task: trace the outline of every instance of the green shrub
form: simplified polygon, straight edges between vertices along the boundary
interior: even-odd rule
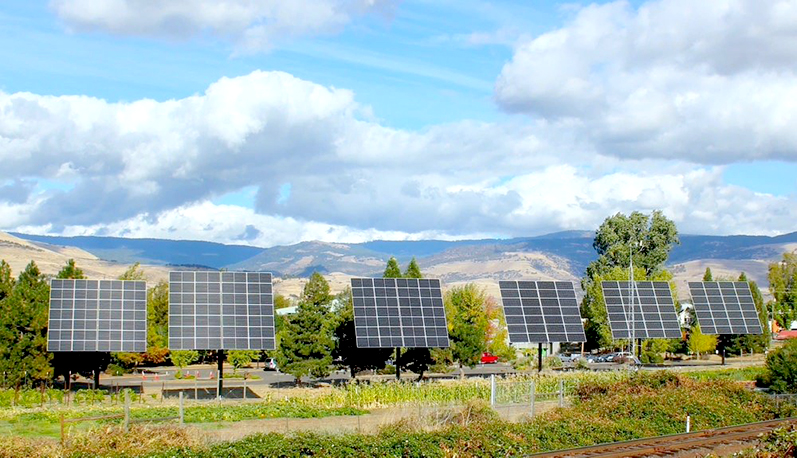
[[[106,370],[106,372],[112,376],[121,376],[125,374],[131,372],[123,367],[117,364],[109,364]]]
[[[560,368],[564,365],[563,364],[561,360],[558,356],[553,356],[553,355],[545,358],[544,362],[544,366],[547,368]]]
[[[777,393],[797,393],[797,338],[789,341],[784,346],[769,353],[766,360],[767,376],[766,376],[771,390]]]

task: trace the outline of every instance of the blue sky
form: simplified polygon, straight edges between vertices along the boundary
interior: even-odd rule
[[[330,241],[524,236],[569,229],[592,229],[615,212],[663,210],[684,232],[714,234],[779,234],[796,230],[797,196],[797,78],[796,7],[788,2],[721,1],[704,4],[681,0],[622,2],[329,0],[278,2],[192,0],[168,4],[139,0],[118,0],[111,9],[101,0],[56,0],[49,2],[12,2],[0,5],[0,160],[0,229],[65,235],[86,234],[198,239],[268,246],[315,239]]]

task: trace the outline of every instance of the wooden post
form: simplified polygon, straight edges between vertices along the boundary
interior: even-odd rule
[[[141,404],[143,403],[144,391],[144,384],[142,380],[140,387],[139,399],[139,403]]]
[[[179,421],[181,425],[184,424],[184,394],[182,390],[179,393]]]
[[[124,427],[125,431],[129,431],[130,415],[130,391],[124,390],[125,397],[124,412]]]
[[[559,407],[563,407],[564,405],[564,383],[563,379],[560,378],[559,383]]]
[[[65,413],[61,412],[60,417],[60,425],[61,443],[62,448],[65,444],[66,439],[65,430],[64,414]]]
[[[530,383],[530,412],[532,419],[535,415],[535,411],[536,391],[535,382],[532,380]]]
[[[244,373],[243,384],[243,399],[246,400],[247,392],[246,394],[247,388],[247,375],[248,374]]]
[[[491,374],[490,379],[490,384],[491,388],[490,395],[490,404],[491,406],[495,406],[496,402],[496,383],[495,374]]]

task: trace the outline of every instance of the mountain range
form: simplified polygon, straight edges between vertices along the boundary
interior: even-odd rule
[[[376,241],[357,243],[302,242],[294,245],[265,248],[197,241],[82,236],[78,237],[60,237],[12,233],[4,237],[23,240],[32,247],[52,251],[77,250],[110,265],[128,265],[137,261],[166,271],[170,268],[196,268],[269,271],[282,278],[305,277],[315,271],[346,276],[380,276],[390,256],[395,256],[404,267],[414,256],[424,273],[450,283],[473,281],[495,286],[496,280],[527,278],[577,281],[583,275],[587,265],[598,256],[592,246],[594,231],[566,231],[541,236],[520,238],[447,241],[434,240],[414,241]],[[668,264],[680,282],[700,279],[706,266],[710,266],[717,276],[736,277],[742,270],[765,288],[768,264],[779,259],[783,252],[797,249],[797,232],[774,237],[733,235],[729,236],[681,235],[679,244],[672,250]],[[0,240],[0,259],[10,245]]]

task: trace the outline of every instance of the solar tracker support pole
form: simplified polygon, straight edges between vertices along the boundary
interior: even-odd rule
[[[642,339],[640,338],[638,339],[637,340],[637,349],[635,353],[636,353],[637,358],[641,358],[642,344]]]
[[[401,377],[401,368],[399,358],[400,360],[400,348],[396,346],[395,351],[395,356],[394,360],[396,372],[396,380],[400,381]]]
[[[217,395],[217,399],[221,399],[223,391],[223,368],[224,354],[224,350],[218,350],[218,372]]]
[[[543,357],[542,343],[538,343],[538,372],[541,372],[543,369],[543,360],[542,355]]]

